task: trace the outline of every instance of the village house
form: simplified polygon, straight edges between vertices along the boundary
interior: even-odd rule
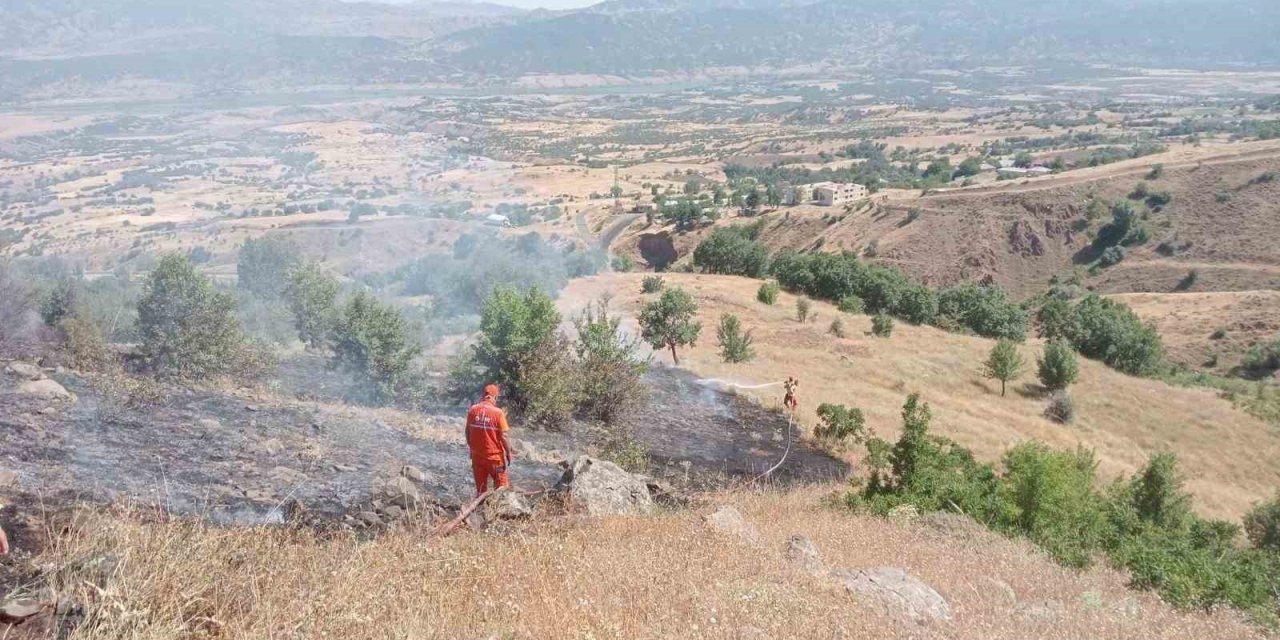
[[[868,190],[864,185],[853,183],[835,183],[827,182],[813,185],[814,198],[820,206],[838,206],[865,198],[870,194]]]

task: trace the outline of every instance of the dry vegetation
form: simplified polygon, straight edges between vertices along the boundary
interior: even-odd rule
[[[814,319],[802,326],[794,320],[795,297],[784,293],[773,307],[756,302],[757,280],[722,276],[666,274],[667,286],[683,286],[694,295],[703,327],[712,327],[723,312],[735,313],[754,335],[757,357],[746,364],[730,365],[721,363],[714,340],[705,339],[681,356],[681,364],[703,376],[749,385],[778,382],[790,374],[801,379],[801,414],[806,425],[817,423],[813,412],[820,403],[839,403],[863,409],[869,427],[885,437],[896,436],[900,423],[899,413],[906,394],[917,391],[934,407],[936,432],[955,439],[985,460],[997,460],[1010,446],[1032,438],[1059,448],[1089,447],[1097,451],[1103,478],[1135,472],[1153,452],[1170,451],[1178,454],[1202,513],[1236,520],[1255,502],[1270,496],[1280,484],[1280,439],[1273,429],[1205,389],[1174,388],[1162,382],[1123,375],[1095,362],[1082,359],[1080,382],[1071,388],[1079,417],[1069,428],[1051,422],[1042,415],[1047,401],[1029,369],[1002,399],[998,383],[982,379],[980,369],[994,341],[899,323],[889,340],[869,336],[871,320],[868,316],[846,316],[848,338],[838,339],[826,334],[828,323],[840,313],[831,304],[813,302]],[[607,275],[575,281],[562,295],[562,306],[575,308],[605,293],[614,293],[615,310],[632,315],[642,302],[640,275]],[[781,402],[780,387],[746,392],[773,406]],[[1020,348],[1029,363],[1034,363],[1040,345],[1034,340]]]
[[[969,526],[902,523],[857,516],[819,506],[823,489],[776,495],[729,494],[709,497],[709,502],[735,504],[763,536],[762,548],[709,531],[700,520],[705,508],[645,518],[566,519],[517,524],[503,531],[432,539],[419,530],[397,531],[367,542],[276,528],[226,530],[185,523],[144,523],[131,515],[85,515],[36,560],[43,566],[63,567],[107,553],[119,563],[103,589],[92,568],[60,573],[59,587],[97,605],[87,623],[71,638],[131,639],[304,637],[309,638],[674,638],[1045,638],[1261,638],[1261,633],[1228,613],[1176,612],[1151,595],[1127,590],[1122,575],[1100,568],[1082,572],[1062,568],[1029,546]],[[809,537],[830,565],[849,568],[901,566],[934,586],[952,604],[953,620],[926,626],[900,620],[874,604],[817,581],[782,557],[787,538],[797,533]]]

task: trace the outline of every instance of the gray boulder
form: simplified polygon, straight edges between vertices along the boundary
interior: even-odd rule
[[[951,618],[951,610],[946,600],[932,587],[899,568],[881,568],[833,572],[847,590],[851,593],[877,601],[891,611],[904,614],[915,621],[947,620]]]
[[[420,504],[422,497],[416,485],[411,480],[399,475],[384,486],[383,492],[389,503],[407,509],[414,509]]]
[[[519,519],[531,517],[534,512],[534,507],[528,499],[509,488],[504,487],[497,490],[486,499],[484,506],[484,518],[486,522],[508,519]]]
[[[31,617],[39,613],[45,608],[45,604],[37,600],[33,600],[27,599],[8,602],[0,606],[0,622],[11,623],[16,623]]]
[[[18,386],[17,390],[19,394],[48,401],[74,401],[75,396],[54,380],[48,379],[41,379],[24,382]]]
[[[655,506],[645,480],[627,472],[611,462],[580,455],[564,473],[554,489],[565,495],[570,503],[582,508],[590,515],[619,515],[652,513]]]
[[[7,368],[7,372],[11,375],[17,378],[28,381],[35,381],[44,379],[46,377],[40,367],[27,363],[15,361],[10,363]]]
[[[747,521],[735,507],[726,505],[720,507],[715,511],[703,517],[708,527],[723,534],[738,538],[754,546],[763,546],[763,539],[753,524]]]

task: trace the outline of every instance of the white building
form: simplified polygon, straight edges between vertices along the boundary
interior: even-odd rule
[[[495,213],[487,216],[485,220],[485,225],[507,227],[512,226],[510,220],[507,216]]]
[[[832,183],[828,182],[813,185],[814,198],[821,206],[838,206],[868,197],[869,193],[868,189],[863,185],[854,183]]]

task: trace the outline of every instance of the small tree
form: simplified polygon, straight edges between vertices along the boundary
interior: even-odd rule
[[[1001,384],[1001,397],[1005,396],[1007,382],[1016,379],[1021,373],[1025,364],[1024,358],[1019,352],[1017,344],[1010,340],[1000,340],[992,349],[987,360],[984,364],[983,374],[986,378],[999,380]]]
[[[335,331],[332,365],[359,376],[370,399],[377,402],[413,401],[421,390],[421,379],[413,368],[413,361],[421,352],[420,346],[410,339],[407,323],[397,309],[379,301],[370,293],[362,291],[352,297],[343,310]]]
[[[234,297],[217,291],[206,277],[198,273],[186,255],[170,254],[161,257],[147,278],[138,306],[138,329],[142,343],[141,354],[148,366],[157,376],[176,378],[196,378],[226,374],[240,370],[248,354],[243,333],[235,312],[236,307]]]
[[[694,345],[701,330],[701,324],[696,321],[697,306],[690,294],[679,288],[671,288],[664,291],[660,299],[645,306],[639,317],[639,323],[642,329],[642,337],[655,349],[666,348],[670,350],[674,364],[679,365],[677,347]]]
[[[1267,501],[1255,505],[1244,518],[1244,528],[1246,535],[1255,548],[1274,551],[1280,551],[1280,492]]]
[[[821,424],[815,428],[814,432],[817,437],[843,444],[850,441],[860,444],[865,441],[868,435],[865,428],[865,419],[862,411],[857,408],[850,408],[844,405],[839,405],[824,403],[817,408],[817,414]]]
[[[740,363],[748,361],[754,357],[753,338],[751,332],[742,330],[740,319],[734,314],[725,314],[721,316],[717,332],[717,340],[721,350],[721,355],[726,363]]]
[[[796,300],[796,315],[798,322],[802,324],[806,323],[809,317],[811,309],[811,301],[807,298],[801,297]]]
[[[324,272],[317,263],[307,263],[296,267],[290,272],[284,296],[294,316],[295,326],[302,341],[313,348],[318,348],[327,343],[338,320],[337,300],[340,288],[339,283]]]
[[[660,276],[653,275],[655,276],[646,276],[642,281],[642,293],[656,293],[662,290],[665,285],[664,279]]]
[[[854,295],[849,295],[840,299],[837,305],[839,311],[849,314],[862,314],[865,310],[865,303],[861,297]]]
[[[878,337],[887,338],[891,336],[894,328],[894,321],[890,315],[883,313],[878,313],[872,319],[872,333]]]
[[[776,303],[780,288],[778,284],[773,282],[766,282],[761,284],[757,292],[757,297],[758,301],[771,306]]]
[[[640,342],[621,332],[621,318],[608,315],[608,299],[604,298],[583,312],[574,322],[578,338],[575,347],[579,367],[580,411],[590,418],[611,426],[640,405],[646,395],[641,379],[648,367],[648,359],[639,355]]]
[[[279,297],[287,286],[289,273],[301,261],[297,245],[285,239],[273,235],[260,238],[247,240],[240,250],[237,265],[237,285],[240,290],[265,298],[273,299]]]
[[[829,333],[837,338],[846,338],[846,333],[843,320],[837,316],[831,323],[829,327]]]
[[[1077,380],[1079,373],[1077,357],[1075,351],[1064,341],[1056,340],[1046,345],[1043,355],[1038,361],[1038,375],[1042,384],[1051,391],[1056,391],[1065,389]]]
[[[40,314],[43,321],[48,327],[57,327],[61,321],[71,316],[75,310],[79,289],[79,284],[71,278],[62,278],[40,303]]]

